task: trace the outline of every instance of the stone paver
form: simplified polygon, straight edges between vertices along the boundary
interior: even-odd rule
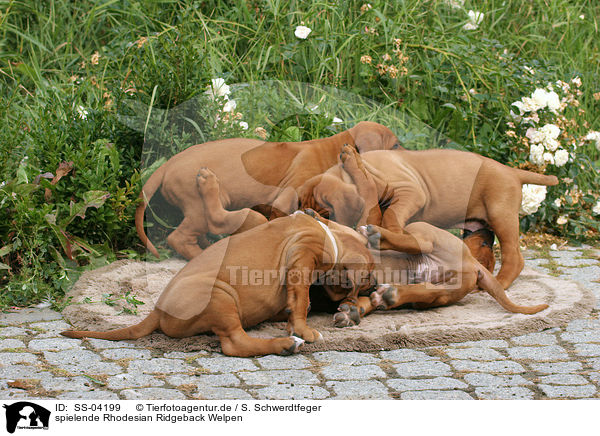
[[[526,400],[534,398],[534,392],[529,389],[522,387],[485,388],[480,387],[475,389],[475,393],[478,399],[503,400]]]
[[[374,380],[367,380],[365,381],[330,381],[326,382],[326,386],[334,392],[332,399],[387,399],[391,398],[388,390],[380,381]]]
[[[568,362],[540,363],[534,363],[528,364],[532,369],[538,373],[549,374],[567,373],[568,374],[583,370],[582,363],[577,361],[570,361]]]
[[[129,372],[137,372],[151,374],[168,374],[193,371],[194,367],[176,359],[156,358],[148,360],[144,359],[131,362],[128,368]]]
[[[500,361],[486,362],[463,360],[454,360],[449,363],[458,371],[472,372],[497,373],[519,374],[525,371],[522,365],[513,361]]]
[[[464,376],[464,380],[469,384],[473,386],[484,387],[520,386],[533,384],[532,382],[527,380],[520,375],[497,375],[481,373],[469,373]]]
[[[508,354],[514,359],[544,361],[566,360],[568,356],[567,352],[561,347],[557,345],[551,345],[547,346],[536,346],[518,347],[508,348]]]
[[[567,398],[571,399],[578,398],[588,398],[592,396],[596,393],[596,389],[593,385],[573,386],[554,386],[541,384],[537,386],[544,392],[544,394],[550,398]]]
[[[506,358],[495,350],[490,348],[476,347],[472,348],[463,348],[449,349],[445,352],[450,358],[457,359],[465,359],[476,360],[489,361],[502,360]]]
[[[321,387],[308,385],[302,385],[280,384],[282,385],[277,385],[255,390],[252,391],[258,399],[298,400],[310,400],[325,399],[329,397],[330,393]]]
[[[387,385],[395,390],[400,392],[412,390],[428,390],[435,389],[433,390],[456,389],[464,389],[469,386],[465,383],[452,377],[434,377],[436,378],[418,379],[393,379],[387,381]]]
[[[429,390],[423,391],[408,391],[401,394],[401,399],[412,400],[471,400],[474,398],[464,391],[458,390],[445,391]]]
[[[571,321],[564,328],[554,328],[505,339],[473,341],[415,349],[404,348],[369,353],[329,351],[299,354],[292,356],[268,356],[253,358],[233,358],[214,352],[162,351],[140,345],[133,341],[78,340],[61,337],[60,332],[69,327],[59,314],[48,309],[24,309],[18,313],[0,314],[0,398],[13,400],[50,398],[114,400],[187,399],[293,400],[310,399],[436,399],[441,400],[464,399],[583,399],[600,398],[600,320],[597,311],[585,318]],[[578,281],[595,293],[600,308],[600,261],[587,258],[583,247],[549,251],[560,265],[561,278]],[[549,262],[532,251],[526,251],[526,264],[544,271],[543,265]]]
[[[402,363],[394,365],[393,366],[396,370],[398,376],[403,377],[435,376],[448,376],[452,375],[451,367],[447,364],[440,361],[431,361],[427,360],[422,362],[414,362]]]
[[[384,371],[376,365],[363,365],[359,366],[341,365],[332,365],[322,368],[321,372],[326,379],[341,380],[368,380],[374,378],[380,378],[385,377]]]
[[[318,384],[319,380],[317,376],[310,371],[306,370],[265,370],[267,371],[244,372],[240,372],[239,375],[246,384],[251,385],[259,385],[266,386],[276,384],[301,384],[305,385],[310,384]]]
[[[187,398],[183,393],[173,389],[157,388],[143,388],[141,389],[129,389],[123,390],[121,394],[124,399],[131,400],[183,400]]]

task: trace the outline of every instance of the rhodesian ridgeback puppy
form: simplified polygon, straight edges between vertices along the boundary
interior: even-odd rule
[[[522,185],[527,183],[550,186],[559,183],[555,176],[543,175],[509,167],[477,154],[447,149],[418,151],[374,151],[363,154],[360,168],[372,175],[377,191],[377,205],[383,209],[382,217],[377,206],[363,199],[365,208],[359,212],[346,210],[358,202],[334,203],[327,200],[342,191],[347,197],[366,189],[356,185],[344,165],[339,165],[307,181],[299,192],[301,208],[310,208],[343,224],[354,226],[357,222],[345,221],[345,217],[359,217],[358,225],[367,223],[379,225],[393,232],[402,233],[409,222],[423,221],[443,229],[456,228],[479,229],[483,226],[487,227],[497,235],[500,245],[502,261],[497,279],[504,288],[508,287],[520,273],[525,263],[519,248],[519,213],[522,195]]]
[[[395,268],[401,271],[409,271],[398,283],[381,283],[381,279],[376,277],[380,284],[370,297],[359,297],[358,302],[358,312],[365,315],[375,309],[390,309],[411,303],[417,310],[447,305],[455,303],[478,287],[487,292],[504,308],[513,313],[533,314],[548,308],[547,303],[533,306],[524,306],[518,305],[508,299],[502,286],[491,273],[472,256],[468,247],[457,237],[446,231],[423,222],[415,222],[407,225],[404,233],[398,233],[373,225],[364,226],[360,229],[369,239],[369,243],[383,250],[395,250],[382,256],[382,262],[378,267],[386,266]]]
[[[324,288],[332,300],[340,300],[372,286],[370,273],[373,262],[364,237],[351,229],[334,223],[324,223],[302,212],[297,212],[291,216],[279,218],[247,231],[218,241],[189,262],[170,282],[157,301],[154,310],[137,325],[107,332],[65,331],[64,336],[75,338],[87,337],[113,340],[136,339],[158,330],[171,337],[181,338],[211,331],[219,337],[223,353],[232,356],[247,356],[296,353],[303,343],[321,340],[321,334],[307,325],[306,318],[309,305],[309,288],[318,273],[338,274],[339,281]],[[249,337],[243,329],[282,314],[287,315],[289,336],[269,339]],[[213,183],[216,178],[210,174],[200,180],[201,185]]]
[[[382,250],[375,248],[380,246],[381,235],[377,230],[377,226],[362,226],[359,230],[368,236],[371,253],[376,260],[374,264],[373,277],[376,282],[382,284],[394,283],[397,291],[399,284],[418,284],[427,279],[433,280],[437,286],[446,284],[449,292],[455,292],[458,281],[456,271],[449,271],[447,266],[436,265],[433,261],[425,260],[425,254],[415,254],[411,255],[392,250]],[[345,327],[359,324],[362,317],[375,309],[369,298],[372,288],[357,298],[348,297],[340,303],[333,302],[320,292],[315,294],[313,298],[327,310],[336,312],[334,316],[334,325],[338,327]],[[462,240],[472,258],[489,271],[493,272],[495,260],[492,247],[493,238],[490,243],[491,232],[486,230],[485,233],[476,232],[465,235]],[[439,235],[450,240],[451,245],[443,247],[447,258],[458,259],[463,255],[464,249],[456,242],[460,240],[444,230],[433,228],[434,232],[447,232],[450,237]],[[393,285],[384,288],[379,286],[380,294]],[[470,292],[481,291],[479,287],[475,286]],[[379,304],[381,297],[375,297],[375,303]],[[459,299],[460,293],[453,296]]]
[[[360,152],[381,149],[401,148],[395,135],[388,128],[373,122],[361,122],[352,128],[331,137],[296,143],[288,142],[275,143],[243,138],[221,140],[193,146],[175,155],[155,171],[146,182],[140,195],[142,200],[136,211],[136,230],[144,245],[158,258],[158,252],[144,232],[143,217],[149,200],[159,188],[166,201],[182,211],[184,218],[177,228],[168,236],[167,241],[172,248],[187,259],[195,258],[208,244],[206,233],[219,234],[227,233],[219,221],[207,221],[203,202],[196,187],[196,176],[201,167],[207,168],[216,174],[221,184],[221,201],[227,211],[245,210],[229,221],[238,220],[240,225],[234,231],[241,232],[266,222],[266,217],[251,208],[274,210],[281,216],[287,215],[296,210],[298,203],[296,190],[307,180],[335,165],[342,144],[347,143],[354,145]],[[361,198],[353,197],[355,208],[360,208]]]

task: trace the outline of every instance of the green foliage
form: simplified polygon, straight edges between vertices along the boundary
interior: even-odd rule
[[[61,298],[83,268],[94,267],[121,257],[143,256],[132,222],[141,183],[161,161],[194,144],[224,137],[241,136],[274,140],[301,140],[330,135],[360,119],[374,119],[393,127],[406,148],[450,146],[473,151],[515,166],[529,167],[528,150],[508,135],[511,104],[539,87],[579,76],[582,80],[580,106],[568,118],[575,121],[568,134],[580,138],[590,130],[600,130],[600,59],[598,21],[600,5],[588,0],[540,2],[489,0],[465,3],[464,8],[453,8],[448,1],[371,1],[372,8],[356,0],[310,2],[257,0],[225,2],[221,0],[132,2],[128,1],[0,0],[0,157],[0,307],[48,302],[59,308],[66,303]],[[593,213],[599,191],[599,151],[588,141],[576,149],[569,164],[559,168],[529,168],[574,180],[552,188],[538,212],[523,219],[522,228],[548,231],[577,240],[598,240],[598,216]],[[250,91],[239,97],[237,110],[223,114],[224,97],[212,99],[204,93],[214,78],[223,78],[229,84],[274,80],[318,85],[328,93],[316,110],[304,101],[292,102],[295,91],[282,85],[273,94]],[[476,30],[464,30],[470,8],[486,14]],[[294,28],[302,23],[313,30],[305,40],[295,37]],[[567,224],[557,224],[557,217],[567,215]]]

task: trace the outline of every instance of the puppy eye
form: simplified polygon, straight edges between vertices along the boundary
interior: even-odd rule
[[[391,149],[398,149],[400,145],[398,144],[400,143],[395,143],[392,147]]]

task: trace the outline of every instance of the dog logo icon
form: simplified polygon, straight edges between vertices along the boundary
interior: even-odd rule
[[[48,429],[51,412],[48,410],[34,403],[22,401],[9,405],[2,405],[6,410],[6,428],[9,433],[14,433],[17,428],[22,429]]]

